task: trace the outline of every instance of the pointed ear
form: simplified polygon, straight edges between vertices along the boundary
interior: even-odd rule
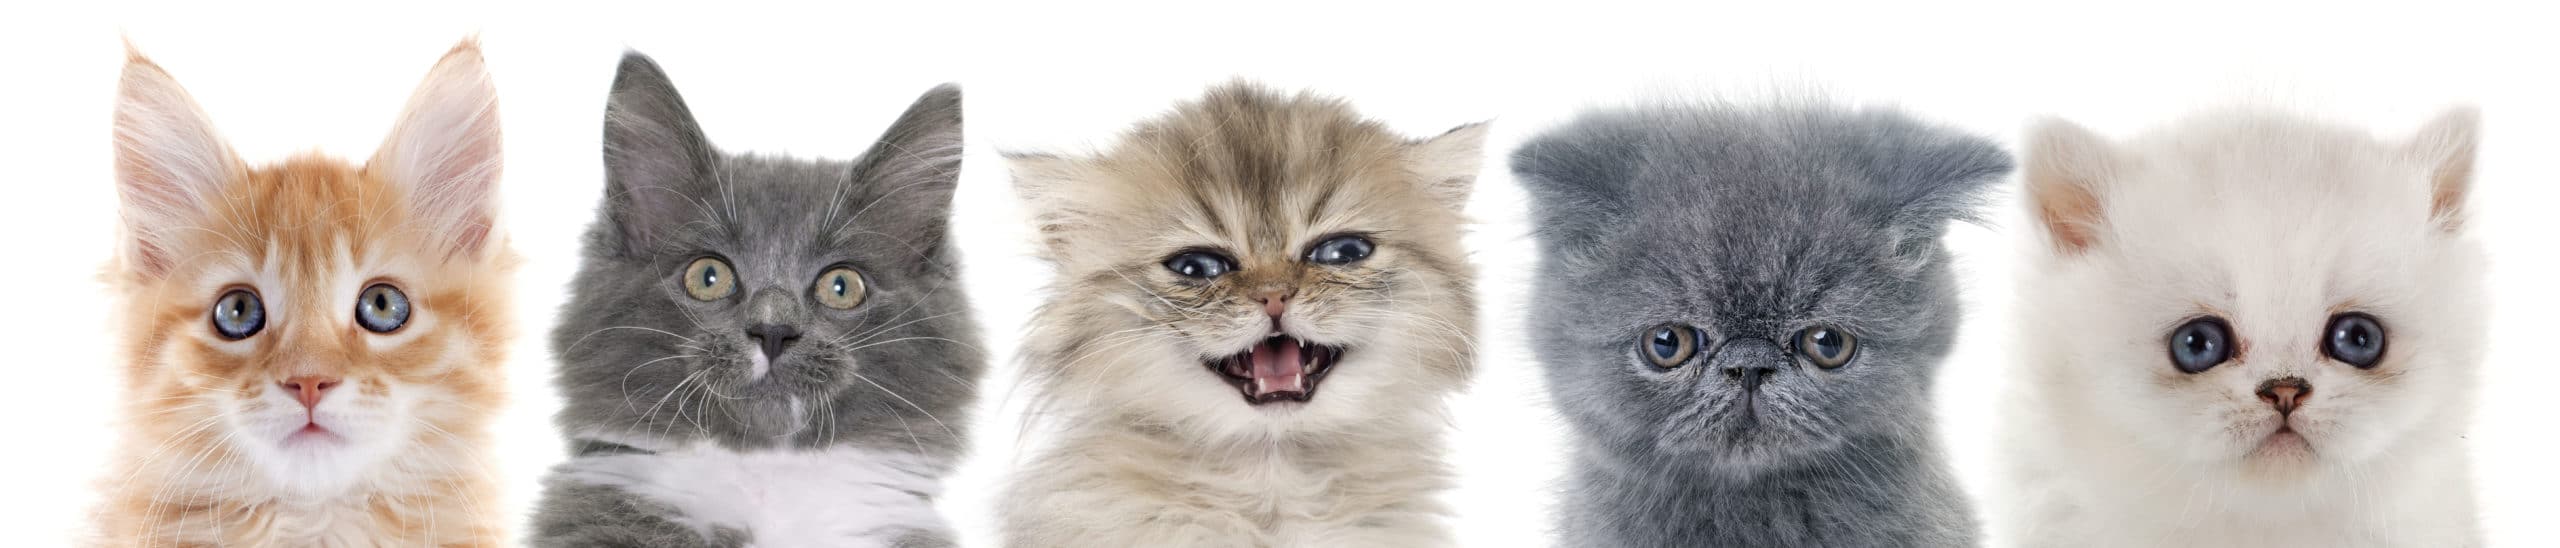
[[[606,217],[626,253],[660,244],[670,231],[703,211],[690,190],[711,173],[716,156],[671,80],[651,58],[637,52],[625,52],[613,82],[604,123],[603,152],[607,180]]]
[[[2105,217],[2102,198],[2121,161],[2106,139],[2078,125],[2055,117],[2037,122],[2029,131],[2025,144],[2024,184],[2031,213],[2055,251],[2066,256],[2077,255],[2098,244]]]
[[[1482,144],[1489,130],[1489,123],[1479,122],[1454,128],[1438,136],[1410,144],[1408,150],[1410,166],[1422,178],[1431,194],[1453,209],[1462,210],[1482,164]]]
[[[204,213],[203,205],[216,201],[222,188],[243,168],[196,103],[170,75],[128,46],[128,57],[120,82],[114,118],[115,171],[127,236],[122,244],[125,263],[131,270],[151,279],[161,276],[172,267],[180,231],[198,223]]]
[[[502,165],[501,135],[496,94],[477,43],[467,39],[445,54],[415,90],[389,137],[368,162],[365,169],[407,189],[409,205],[432,236],[452,241],[445,251],[454,256],[477,256],[487,247],[496,218],[498,195],[497,187]]]
[[[2431,216],[2440,228],[2448,232],[2460,232],[2465,219],[2479,137],[2479,113],[2475,107],[2463,106],[2449,109],[2421,128],[2404,148],[2404,156],[2428,169],[2431,192]]]
[[[909,241],[916,249],[931,256],[939,256],[945,239],[964,152],[962,92],[956,84],[943,84],[924,93],[888,128],[862,157],[854,171],[858,180],[852,182],[859,191],[848,194],[841,210],[877,219],[891,217],[874,226],[893,226],[910,232],[918,239]]]

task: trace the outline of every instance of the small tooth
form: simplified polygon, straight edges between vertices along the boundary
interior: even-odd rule
[[[1300,338],[1297,342],[1300,349],[1304,349],[1309,345],[1306,341]]]

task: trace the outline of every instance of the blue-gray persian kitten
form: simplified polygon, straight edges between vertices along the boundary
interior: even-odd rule
[[[1529,329],[1557,405],[1579,436],[1561,522],[1564,546],[1969,546],[1977,527],[1934,442],[1929,403],[1932,376],[1952,345],[1959,318],[1957,288],[1940,235],[1951,220],[1970,218],[1986,188],[2012,169],[2012,159],[1991,141],[1919,121],[1893,110],[1804,105],[1702,106],[1593,111],[1520,147],[1512,169],[1531,194],[1542,257]]]

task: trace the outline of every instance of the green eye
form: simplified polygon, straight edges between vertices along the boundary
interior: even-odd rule
[[[867,295],[867,286],[859,273],[848,267],[835,267],[826,271],[819,276],[813,288],[813,293],[818,302],[831,308],[840,309],[851,309],[861,304]]]
[[[692,261],[684,271],[682,282],[688,295],[700,301],[712,301],[725,298],[735,293],[736,289],[735,273],[731,266],[720,258],[704,257]]]

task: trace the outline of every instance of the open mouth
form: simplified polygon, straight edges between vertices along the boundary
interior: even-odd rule
[[[1341,347],[1311,344],[1287,335],[1274,335],[1244,352],[1209,361],[1205,365],[1237,388],[1249,404],[1258,405],[1284,401],[1305,402],[1311,400],[1320,382],[1339,359],[1343,351]]]

